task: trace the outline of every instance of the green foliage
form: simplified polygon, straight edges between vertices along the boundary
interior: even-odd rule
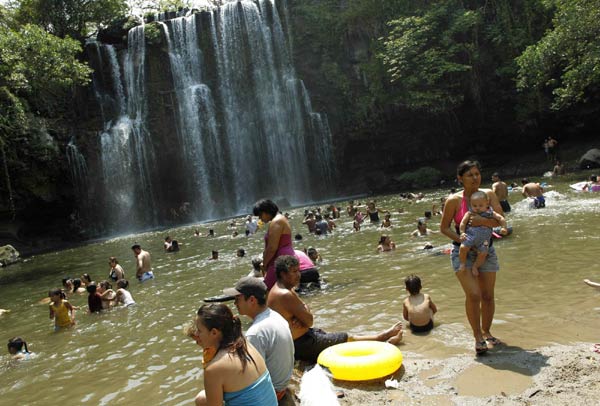
[[[146,43],[150,46],[156,46],[161,44],[162,40],[162,31],[161,26],[157,23],[153,22],[145,25],[144,28],[144,32]]]
[[[17,32],[0,26],[0,84],[12,90],[15,94],[32,95],[42,98],[58,95],[60,91],[66,89],[75,84],[88,84],[91,70],[88,66],[78,61],[75,56],[82,50],[78,42],[69,38],[62,39],[46,32],[40,27],[28,24],[24,26]]]
[[[88,37],[97,31],[100,26],[106,26],[113,20],[124,16],[127,11],[127,4],[125,0],[21,0],[16,7],[16,18],[22,24],[35,24],[41,26],[47,31],[61,38],[68,36],[80,40]]]
[[[410,189],[419,188],[424,188],[439,185],[439,183],[442,178],[442,174],[439,170],[429,167],[423,167],[411,172],[406,172],[394,179],[402,186]]]
[[[578,103],[584,103],[597,92],[600,84],[600,4],[597,0],[557,0],[557,11],[553,21],[553,29],[547,31],[543,38],[537,44],[529,46],[517,60],[519,68],[517,87],[522,90],[544,91],[551,92],[551,109],[560,110],[566,109]]]
[[[440,2],[438,7],[433,8],[420,15],[403,17],[390,22],[391,31],[385,39],[383,52],[379,55],[388,69],[392,82],[401,88],[399,102],[411,109],[423,109],[431,111],[444,111],[454,108],[463,101],[463,84],[468,78],[468,73],[472,68],[473,60],[477,58],[476,37],[475,33],[480,21],[480,14],[471,10],[466,10],[454,1]]]

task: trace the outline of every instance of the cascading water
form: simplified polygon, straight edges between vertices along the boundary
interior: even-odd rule
[[[94,77],[94,87],[103,112],[105,124],[100,136],[100,148],[106,212],[103,216],[111,231],[143,228],[164,223],[207,219],[247,212],[254,201],[261,197],[284,198],[293,205],[326,198],[333,184],[334,170],[331,136],[326,118],[313,111],[309,96],[302,81],[297,78],[291,61],[287,38],[274,0],[228,2],[212,10],[153,24],[161,29],[163,47],[145,48],[144,25],[129,30],[127,50],[120,56],[112,45],[97,45],[97,60],[110,68],[97,70]]]

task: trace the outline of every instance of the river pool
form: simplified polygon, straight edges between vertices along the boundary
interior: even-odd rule
[[[23,336],[35,354],[32,359],[14,364],[4,355],[0,362],[0,398],[3,404],[28,405],[56,404],[189,405],[202,385],[201,349],[182,334],[183,325],[191,319],[204,298],[215,295],[251,270],[250,258],[262,252],[264,229],[246,239],[243,226],[239,226],[240,236],[232,239],[228,219],[211,223],[115,238],[78,248],[31,257],[24,262],[0,271],[0,307],[12,311],[0,318],[0,338],[5,342],[12,336]],[[326,282],[322,290],[303,296],[315,314],[315,325],[327,330],[373,333],[390,326],[402,317],[402,300],[405,296],[403,278],[412,272],[419,275],[439,310],[434,331],[426,337],[406,334],[401,348],[409,371],[411,357],[441,358],[458,354],[473,357],[473,340],[464,313],[464,296],[450,266],[448,255],[436,255],[422,249],[427,241],[440,248],[449,242],[441,233],[422,238],[409,238],[417,219],[448,191],[440,190],[427,191],[425,200],[411,204],[395,195],[377,197],[377,205],[392,212],[393,229],[387,231],[398,246],[394,252],[377,254],[376,247],[382,229],[366,224],[359,233],[352,233],[352,220],[343,212],[334,235],[319,237],[309,234],[301,223],[304,208],[290,210],[293,232],[304,235],[295,248],[316,246],[324,257],[319,269]],[[546,209],[532,210],[518,192],[508,198],[514,208],[507,218],[515,233],[495,243],[501,267],[496,286],[496,312],[492,333],[515,348],[530,349],[553,343],[596,342],[600,339],[600,291],[582,284],[584,278],[600,281],[600,261],[595,257],[600,247],[600,194],[576,193],[567,186],[587,175],[550,182]],[[91,316],[78,310],[76,328],[54,334],[47,306],[38,303],[52,287],[59,287],[61,278],[89,273],[96,282],[108,276],[108,256],[116,256],[130,278],[134,273],[134,260],[130,247],[135,240],[151,253],[156,279],[142,284],[131,280],[130,290],[138,305]],[[164,254],[161,244],[168,233],[183,245],[178,253]],[[216,238],[193,237],[195,227],[204,233],[214,227]],[[69,298],[74,305],[86,307],[87,295]],[[440,216],[434,216],[428,227],[438,231]],[[212,249],[219,250],[219,261],[209,261]],[[236,249],[244,247],[247,258],[236,258]],[[405,208],[405,214],[398,214],[397,208]]]

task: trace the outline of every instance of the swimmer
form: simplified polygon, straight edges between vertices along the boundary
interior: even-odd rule
[[[419,237],[429,235],[434,232],[432,231],[434,230],[428,229],[426,224],[425,219],[419,219],[417,223],[417,229],[415,230],[411,233],[411,237]]]
[[[501,206],[504,213],[503,214],[511,212],[511,207],[508,201],[508,187],[505,182],[500,179],[498,172],[494,172],[491,177],[493,183],[492,186],[492,190],[498,198]]]
[[[116,282],[117,281],[121,279],[125,278],[125,273],[122,267],[120,266],[116,257],[110,257],[109,260],[110,269],[109,272],[109,279],[110,279]]]
[[[75,325],[75,309],[66,299],[65,293],[60,289],[54,289],[49,292],[49,296],[51,300],[49,307],[49,318],[54,320],[54,331],[58,331],[62,329],[71,327]]]
[[[420,278],[415,275],[411,275],[405,278],[405,286],[410,296],[405,299],[403,303],[403,316],[405,320],[409,321],[409,326],[412,332],[427,332],[434,328],[433,319],[433,315],[437,312],[437,308],[428,294],[424,294],[420,292],[422,287]]]
[[[360,223],[359,223],[356,221],[354,221],[353,224],[353,232],[356,232],[360,231]]]
[[[521,182],[522,182],[522,195],[529,198],[532,198],[533,200],[534,207],[538,209],[545,207],[545,199],[543,195],[544,190],[539,183],[530,182],[527,178],[523,178]]]
[[[382,235],[378,243],[377,251],[380,252],[386,252],[394,250],[396,247],[395,243],[391,239],[388,235]]]
[[[252,276],[257,278],[261,278],[264,277],[264,273],[262,271],[262,258],[258,257],[256,257],[252,259],[252,263],[253,269],[249,274],[248,276]]]
[[[306,253],[310,259],[314,262],[321,262],[322,260],[322,258],[320,254],[317,249],[313,247],[309,247]]]
[[[116,294],[112,288],[112,285],[107,281],[102,281],[98,286],[97,290],[101,297],[102,303],[102,309],[108,309],[115,305]]]
[[[131,294],[128,290],[129,283],[126,279],[122,279],[117,282],[118,289],[116,293],[116,304],[122,304],[126,307],[130,306],[135,304]]]
[[[381,228],[391,228],[392,226],[391,220],[391,216],[389,212],[385,214],[383,222],[381,224]]]
[[[28,349],[26,341],[19,337],[14,337],[9,339],[7,345],[9,354],[12,355],[12,359],[27,359],[32,353]]]
[[[241,258],[245,256],[245,250],[243,248],[239,248],[236,252],[236,256]]]
[[[492,228],[484,226],[473,227],[468,225],[474,216],[478,216],[489,219],[495,219],[501,225],[500,234],[505,235],[508,233],[507,228],[507,224],[503,216],[493,211],[489,204],[489,198],[485,192],[477,191],[471,195],[470,204],[471,208],[464,216],[459,227],[461,244],[459,250],[459,257],[460,261],[459,272],[466,269],[466,263],[468,252],[474,247],[477,251],[477,257],[471,268],[473,276],[479,276],[479,269],[486,260],[492,233]]]
[[[80,279],[82,283],[82,286],[86,286],[92,283],[94,283],[93,282],[89,274],[85,273],[81,275]]]
[[[88,307],[89,313],[101,312],[103,309],[102,303],[102,299],[101,295],[97,291],[97,285],[92,283],[86,287],[89,294],[88,297]]]
[[[134,253],[136,260],[136,278],[141,282],[143,282],[154,278],[154,275],[152,271],[149,252],[143,250],[139,244],[134,244],[131,248]]]
[[[210,260],[218,260],[218,258],[219,252],[215,250],[212,250],[211,253],[211,258],[208,259]]]

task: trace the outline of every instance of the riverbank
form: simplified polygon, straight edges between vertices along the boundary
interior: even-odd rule
[[[553,345],[530,350],[508,345],[492,349],[484,356],[476,358],[470,354],[441,359],[427,359],[413,353],[405,353],[404,366],[392,377],[399,382],[398,388],[385,388],[383,380],[359,384],[334,381],[335,386],[343,391],[346,396],[339,401],[341,405],[379,406],[384,405],[468,405],[473,406],[496,405],[562,405],[597,404],[600,388],[600,354],[593,351],[593,343],[578,343],[573,345]]]

